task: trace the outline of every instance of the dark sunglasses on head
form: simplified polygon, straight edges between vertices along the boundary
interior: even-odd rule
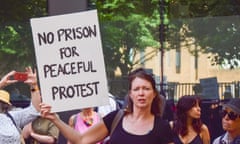
[[[240,115],[233,112],[227,112],[226,110],[222,110],[221,112],[220,110],[220,114],[222,118],[226,116],[227,115],[230,120],[236,120],[239,116],[240,118]]]

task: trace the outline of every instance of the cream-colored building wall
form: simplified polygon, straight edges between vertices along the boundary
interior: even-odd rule
[[[226,70],[222,68],[219,66],[212,66],[207,54],[199,54],[198,61],[198,67],[196,70],[194,64],[195,58],[189,53],[188,49],[182,47],[181,52],[181,58],[180,71],[181,72],[177,73],[176,68],[176,50],[172,50],[166,51],[164,53],[163,63],[164,62],[163,66],[164,66],[163,72],[168,82],[190,83],[198,83],[200,79],[205,78],[213,77],[217,77],[218,82],[227,82],[240,81],[240,69],[230,70]],[[146,68],[152,69],[154,74],[157,76],[161,77],[161,55],[160,51],[149,47],[144,50],[145,57],[146,55],[144,65],[139,64],[136,67],[142,66]],[[140,59],[140,54],[137,54],[136,59]]]
[[[182,48],[181,51],[181,60],[180,73],[176,73],[176,50],[172,50],[165,52],[165,56],[164,58],[165,62],[164,73],[167,77],[167,80],[170,82],[191,83],[199,82],[200,79],[205,78],[213,77],[217,77],[218,82],[227,82],[240,81],[240,69],[228,70],[224,69],[220,66],[215,66],[211,65],[211,62],[207,54],[199,54],[198,61],[198,67],[196,70],[194,64],[195,58],[189,53],[187,49]]]
[[[157,76],[161,75],[160,74],[160,55],[159,50],[154,48],[148,47],[144,50],[143,54],[144,52],[144,60],[143,58],[144,63],[143,65],[139,63],[134,67],[143,67],[148,69],[152,69],[154,74]],[[135,60],[139,60],[141,58],[141,54],[139,53],[137,53],[135,59]]]

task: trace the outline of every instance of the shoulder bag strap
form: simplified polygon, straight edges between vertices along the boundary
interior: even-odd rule
[[[121,118],[124,114],[124,110],[122,109],[120,109],[117,113],[113,120],[111,127],[110,136],[111,136],[116,127],[119,122]]]
[[[10,113],[6,112],[6,115],[11,119],[13,123],[17,128],[18,130],[18,128],[15,121]]]
[[[6,114],[12,121],[15,126],[19,132],[21,136],[21,144],[25,144],[25,141],[21,133],[21,132],[20,128],[18,128],[16,123],[11,114],[7,112],[6,113]]]
[[[17,125],[11,114],[8,112],[6,112],[6,115],[10,118],[17,129],[17,130],[21,133],[18,127],[17,126]]]

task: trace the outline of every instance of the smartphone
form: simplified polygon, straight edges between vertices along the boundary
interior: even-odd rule
[[[16,72],[13,76],[14,81],[15,80],[22,81],[22,82],[26,80],[27,80],[28,76],[27,73],[21,72]]]

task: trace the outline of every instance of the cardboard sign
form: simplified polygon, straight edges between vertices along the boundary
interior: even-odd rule
[[[31,25],[38,71],[38,75],[41,89],[42,98],[43,102],[52,105],[52,112],[58,112],[103,105],[108,104],[108,96],[107,82],[102,48],[101,39],[98,21],[97,11],[95,10],[69,14],[31,19]]]
[[[202,93],[203,99],[219,99],[219,94],[218,85],[217,78],[215,77],[211,77],[213,78],[208,78],[200,79],[200,85],[201,85],[203,89]]]

